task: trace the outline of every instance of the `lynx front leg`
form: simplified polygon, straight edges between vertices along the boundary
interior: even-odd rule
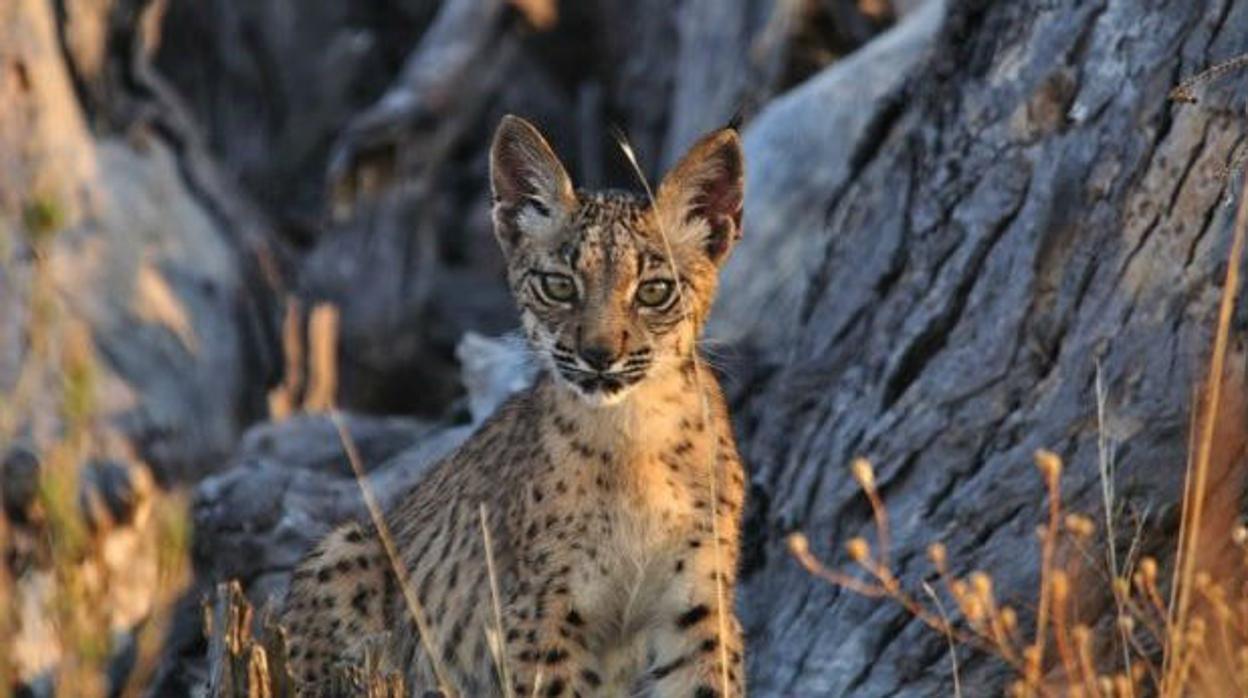
[[[733,610],[734,587],[736,572],[736,550],[726,539],[718,549],[694,538],[690,543],[692,555],[675,563],[675,575],[664,603],[667,613],[651,636],[651,647],[655,662],[648,672],[658,698],[743,698],[745,683],[743,655],[744,649],[741,628]]]
[[[603,681],[596,659],[588,649],[583,618],[570,603],[566,587],[545,585],[531,600],[522,600],[508,608],[506,644],[513,691],[516,696],[532,696],[586,698],[598,695]]]
[[[657,630],[653,639],[656,661],[650,672],[657,698],[743,698],[744,690],[743,642],[739,622],[730,608],[724,608],[726,615],[721,626],[712,593],[702,601],[692,604]]]

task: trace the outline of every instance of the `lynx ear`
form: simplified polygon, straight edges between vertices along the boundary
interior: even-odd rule
[[[740,238],[744,188],[744,158],[738,133],[734,128],[725,128],[707,135],[695,144],[662,181],[657,194],[657,211],[665,230],[671,237],[674,245],[695,245],[715,264],[722,263],[736,241]]]
[[[496,234],[506,254],[525,238],[546,236],[557,230],[575,207],[576,200],[571,181],[559,160],[538,130],[522,118],[507,114],[501,121],[495,133],[490,154],[490,176],[493,198],[493,216]]]

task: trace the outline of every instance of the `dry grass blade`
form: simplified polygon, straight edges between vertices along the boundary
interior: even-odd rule
[[[1117,532],[1115,518],[1115,491],[1113,457],[1106,430],[1106,417],[1107,395],[1104,385],[1102,366],[1098,358],[1095,369],[1095,382],[1097,429],[1098,472],[1100,477],[1105,526],[1106,556],[1114,597],[1115,607],[1118,618],[1124,617],[1126,613],[1122,597],[1117,591],[1118,586],[1112,583],[1121,577],[1116,541]],[[1130,645],[1126,632],[1118,622],[1114,624],[1119,629],[1120,647],[1123,659],[1125,672],[1130,676],[1132,664]],[[1134,698],[1133,690],[1127,698]]]
[[[1197,537],[1203,517],[1219,410],[1221,406],[1223,385],[1232,319],[1238,292],[1240,269],[1248,224],[1248,179],[1246,179],[1241,194],[1222,293],[1204,404],[1201,410],[1200,432],[1196,444],[1195,458],[1189,473],[1190,487],[1186,488],[1183,509],[1184,513],[1173,590],[1170,612],[1172,627],[1182,633],[1187,627],[1187,618],[1197,566]],[[1175,647],[1168,643],[1163,663],[1163,695],[1176,695],[1181,685],[1181,668],[1187,664],[1175,653],[1184,654],[1182,646]],[[1248,63],[1248,55],[1242,57]]]
[[[938,595],[929,583],[923,581],[922,588],[932,601],[945,627],[945,634],[949,647],[955,698],[962,698],[962,692],[960,678],[960,670],[957,655],[957,646],[952,629],[952,623]]]
[[[712,454],[709,472],[709,513],[712,537],[712,548],[715,560],[716,610],[721,691],[723,696],[731,696],[729,672],[728,624],[724,584],[724,569],[718,517],[718,472],[719,464],[718,439],[712,439]],[[669,235],[662,225],[662,215],[654,217],[664,246],[664,252],[669,262],[678,304],[687,314],[690,308],[676,263]],[[643,188],[652,208],[658,208],[655,195],[636,158],[635,153],[622,133],[617,130],[615,134],[618,144]],[[696,347],[692,353],[695,386],[701,401],[701,418],[704,424],[710,424],[710,406],[702,378],[705,367]]]
[[[788,538],[788,547],[791,554],[808,572],[838,586],[843,587],[863,596],[874,598],[884,597],[888,595],[887,590],[880,586],[868,583],[862,580],[826,567],[810,553],[808,540],[803,534],[793,533]]]
[[[500,598],[497,575],[492,550],[492,542],[488,524],[486,505],[482,502],[479,507],[479,513],[486,559],[495,624],[495,637],[491,646],[505,698],[514,698],[513,691],[505,649],[505,632],[503,624]]]
[[[368,484],[355,443],[337,411],[330,411],[330,417],[335,427],[364,500],[367,509],[384,549],[391,568],[397,579],[410,615],[417,626],[420,642],[433,669],[441,691],[448,698],[454,698],[458,695],[433,648],[431,631],[426,622],[423,607],[413,591],[408,574],[391,536],[380,506]]]
[[[1037,452],[1035,458],[1037,466],[1043,474],[1049,498],[1048,511],[1048,521],[1043,538],[1041,569],[1040,597],[1036,620],[1035,641],[1026,656],[1027,662],[1025,679],[1031,687],[1039,683],[1046,642],[1046,634],[1052,602],[1052,581],[1054,574],[1053,567],[1061,518],[1060,488],[1061,460],[1055,453],[1041,450]]]

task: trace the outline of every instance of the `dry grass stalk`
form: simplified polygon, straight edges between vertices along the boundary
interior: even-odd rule
[[[708,471],[709,497],[708,513],[712,537],[712,549],[715,561],[714,579],[716,590],[717,653],[719,662],[721,695],[732,696],[729,663],[728,602],[724,583],[725,573],[718,512],[719,490],[718,472],[720,455],[718,440],[712,440],[712,451]],[[677,269],[670,238],[662,223],[662,216],[656,216],[657,228],[664,246],[664,253],[669,261],[677,302],[682,309],[685,320],[689,320],[690,305],[687,301],[680,273]],[[637,159],[635,152],[623,134],[616,131],[617,143],[643,189],[652,208],[657,210],[657,203],[654,192]],[[701,419],[703,424],[711,424],[711,411],[703,380],[706,367],[697,349],[692,352],[694,385],[701,399]]]
[[[1118,535],[1115,516],[1116,502],[1114,479],[1115,470],[1111,445],[1109,441],[1106,429],[1107,395],[1104,385],[1102,367],[1099,360],[1096,364],[1095,377],[1095,390],[1096,398],[1098,470],[1100,478],[1105,528],[1106,558],[1117,616],[1122,619],[1126,614],[1124,600],[1118,592],[1118,585],[1112,582],[1120,578],[1121,574],[1116,541]],[[1119,624],[1115,624],[1120,634],[1120,648],[1126,673],[1130,675],[1132,667],[1130,644],[1127,632]],[[1127,698],[1135,698],[1132,691]]]
[[[1198,537],[1201,533],[1213,460],[1216,430],[1219,424],[1219,411],[1222,407],[1222,391],[1225,375],[1232,320],[1239,289],[1239,276],[1248,224],[1248,178],[1242,188],[1219,310],[1205,399],[1201,408],[1200,429],[1193,463],[1188,472],[1190,487],[1186,487],[1183,504],[1183,517],[1170,612],[1172,625],[1181,630],[1186,629],[1201,545]],[[1182,642],[1166,644],[1164,695],[1176,695],[1186,662],[1182,656],[1185,649]],[[1241,58],[1248,64],[1248,55]]]
[[[1140,695],[1219,697],[1245,694],[1248,681],[1248,529],[1237,521],[1248,454],[1248,399],[1243,366],[1248,355],[1243,352],[1230,361],[1230,335],[1248,226],[1248,187],[1246,183],[1237,217],[1218,316],[1208,382],[1195,417],[1178,552],[1168,602],[1162,588],[1162,568],[1154,558],[1144,557],[1132,573],[1129,563],[1120,576],[1116,549],[1106,557],[1117,618],[1103,638],[1071,616],[1079,600],[1072,592],[1081,569],[1079,554],[1097,531],[1092,519],[1076,514],[1062,516],[1060,481],[1063,463],[1056,454],[1040,450],[1035,459],[1049,497],[1046,525],[1041,529],[1041,566],[1034,639],[1023,646],[1013,610],[996,604],[989,575],[977,572],[961,579],[948,572],[945,547],[937,542],[929,550],[929,558],[961,616],[959,624],[950,620],[935,589],[924,587],[938,613],[934,613],[903,589],[886,564],[887,514],[879,500],[870,464],[860,458],[851,469],[871,504],[880,554],[873,557],[870,544],[863,538],[851,539],[846,547],[852,561],[869,574],[869,581],[823,566],[810,552],[808,541],[798,533],[788,541],[794,558],[815,575],[864,595],[889,598],[951,640],[994,654],[1020,673],[1008,693],[1017,696],[1077,695],[1110,698],[1130,698]],[[1106,536],[1114,535],[1112,484],[1102,482]],[[1103,433],[1098,447],[1102,479],[1112,477]],[[1104,424],[1104,396],[1098,380],[1098,419]],[[1044,656],[1051,645],[1058,656],[1055,665],[1045,664]],[[1160,665],[1152,646],[1164,652]],[[1117,650],[1106,653],[1099,650],[1119,644]],[[1121,651],[1121,666],[1112,664]]]
[[[481,503],[479,509],[480,521],[486,558],[495,626],[487,636],[505,698],[514,698],[513,686],[511,682],[505,647],[505,635],[498,582],[494,560],[492,542],[489,530],[486,504]]]
[[[408,572],[398,552],[380,506],[369,485],[354,441],[338,413],[331,410],[330,417],[336,428],[371,519],[377,532],[410,614],[418,630],[420,643],[433,669],[439,689],[446,698],[455,698],[460,695],[439,661],[439,655],[433,650],[433,639],[423,607],[412,588]]]
[[[957,643],[951,630],[952,623],[939,596],[929,583],[925,581],[921,585],[924,591],[932,601],[933,605],[936,609],[943,627],[943,632],[947,640],[952,668],[952,676],[955,698],[962,698],[962,692],[959,665],[957,654]]]

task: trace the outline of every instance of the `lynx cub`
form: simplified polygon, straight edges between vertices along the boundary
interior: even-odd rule
[[[444,675],[442,690],[466,698],[504,694],[487,635],[496,629],[479,510],[485,504],[500,590],[505,664],[515,696],[651,696],[701,698],[744,695],[742,632],[732,610],[744,480],[723,398],[713,375],[695,361],[696,342],[715,294],[718,269],[740,235],[743,191],[743,156],[737,131],[728,128],[703,137],[661,182],[654,202],[627,194],[576,191],[557,157],[537,130],[521,118],[507,116],[496,130],[490,158],[494,224],[527,337],[545,367],[536,384],[504,405],[473,437],[393,505],[386,518],[413,593],[423,606],[432,637],[426,638]],[[308,692],[318,692],[336,668],[359,662],[365,646],[405,673],[409,688],[439,688],[437,676],[371,523],[345,525],[327,537],[296,570],[285,614],[292,668]]]

